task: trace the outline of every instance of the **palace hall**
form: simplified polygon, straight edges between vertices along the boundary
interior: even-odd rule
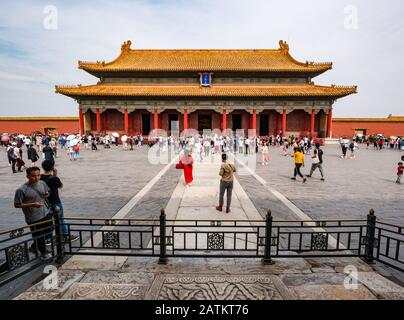
[[[323,138],[332,137],[332,124],[333,104],[339,99],[358,92],[356,86],[315,85],[312,79],[333,68],[331,63],[299,62],[293,58],[289,52],[289,45],[281,39],[278,49],[236,50],[145,50],[131,49],[131,40],[122,43],[120,55],[114,61],[78,62],[79,68],[100,79],[95,85],[56,86],[56,92],[75,99],[79,106],[79,127],[81,133],[104,133],[115,132],[132,135],[137,134],[148,135],[152,129],[163,129],[169,133],[173,130],[195,129],[202,133],[206,129],[219,129],[224,133],[244,129],[246,134],[248,129],[255,129],[259,136],[278,135],[304,135]]]

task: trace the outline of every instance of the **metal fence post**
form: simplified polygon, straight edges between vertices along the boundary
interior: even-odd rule
[[[165,210],[163,209],[161,209],[160,222],[160,255],[158,264],[167,264],[166,251],[166,219]]]
[[[367,217],[366,240],[365,255],[365,261],[368,263],[372,263],[374,258],[373,257],[374,248],[375,236],[376,218],[374,209],[370,209],[368,214]]]
[[[272,228],[272,224],[273,220],[271,211],[272,210],[268,209],[266,218],[265,235],[265,245],[263,263],[266,264],[272,264],[274,263],[271,258],[271,248]]]
[[[55,210],[54,215],[55,226],[56,244],[56,249],[57,255],[56,262],[58,263],[63,263],[64,249],[63,234],[62,230],[62,226],[60,216],[60,212]]]

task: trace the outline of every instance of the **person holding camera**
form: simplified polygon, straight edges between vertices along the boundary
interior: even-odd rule
[[[64,223],[64,209],[61,201],[59,195],[59,189],[63,187],[63,185],[60,179],[57,175],[57,170],[54,166],[54,162],[50,160],[46,160],[42,162],[42,167],[45,173],[41,175],[40,179],[45,182],[48,187],[50,191],[50,195],[48,199],[52,212],[52,213],[59,212],[60,217],[60,221],[62,225],[62,233],[64,242],[68,242],[77,240],[78,236],[69,235],[67,226]]]

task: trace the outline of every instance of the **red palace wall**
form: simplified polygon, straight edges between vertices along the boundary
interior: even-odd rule
[[[28,135],[35,131],[40,131],[43,133],[45,133],[44,127],[51,127],[56,128],[57,133],[77,133],[79,130],[79,123],[78,118],[72,117],[68,119],[64,118],[55,118],[43,119],[45,118],[18,118],[10,120],[9,118],[0,118],[0,133],[7,133],[12,134],[17,133],[24,134]]]
[[[44,133],[44,127],[54,127],[58,133],[77,133],[79,130],[79,124],[78,117],[66,117],[62,118],[52,117],[42,117],[28,118],[0,118],[0,134],[6,132],[11,134],[15,133],[30,134],[35,131],[40,131]],[[375,121],[371,119],[368,121],[342,121],[337,119],[333,121],[332,134],[334,138],[345,136],[350,137],[354,135],[355,129],[367,129],[366,134],[383,134],[386,136],[404,136],[404,121]],[[287,131],[301,131],[302,134],[307,134],[310,126],[310,115],[303,111],[295,111],[287,115]],[[122,124],[122,130],[115,130],[123,134],[123,114],[115,110],[110,110],[101,114],[101,125],[102,129],[107,128],[110,132],[112,127],[117,128]],[[145,109],[129,113],[129,132],[132,134],[139,134],[142,123],[142,114],[150,114],[150,127],[152,130],[154,125],[153,116]],[[222,117],[219,113],[210,110],[202,111],[193,112],[189,114],[189,123],[191,128],[197,129],[198,114],[212,114],[212,129],[217,128],[221,128]],[[269,134],[276,134],[281,128],[281,115],[274,111],[269,110],[261,113],[269,115]],[[181,132],[183,129],[183,114],[173,111],[167,110],[159,115],[159,126],[164,129],[168,130],[168,124],[169,114],[178,114],[178,118]],[[249,113],[242,110],[237,110],[227,114],[227,127],[232,129],[232,114],[241,114],[242,123],[242,127],[247,129],[251,126]],[[91,113],[91,128],[94,132],[96,128],[95,114]],[[320,124],[319,113],[316,117],[315,132],[319,131]],[[257,127],[258,133],[260,123],[258,115],[257,120]]]
[[[373,122],[369,121],[365,122],[360,121],[356,122],[347,122],[333,121],[333,127],[332,134],[334,138],[338,138],[344,136],[348,137],[352,137],[355,133],[354,129],[367,129],[366,133],[367,135],[382,134],[386,136],[404,136],[404,121],[400,122],[394,122],[390,121],[382,122]]]

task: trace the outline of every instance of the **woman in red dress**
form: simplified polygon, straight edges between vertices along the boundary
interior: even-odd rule
[[[193,163],[194,161],[191,154],[190,154],[188,150],[185,150],[184,152],[184,156],[183,154],[180,159],[180,163],[182,163],[184,168],[184,175],[186,186],[187,187],[191,186],[192,180],[193,182],[193,177],[192,173],[193,169]]]

